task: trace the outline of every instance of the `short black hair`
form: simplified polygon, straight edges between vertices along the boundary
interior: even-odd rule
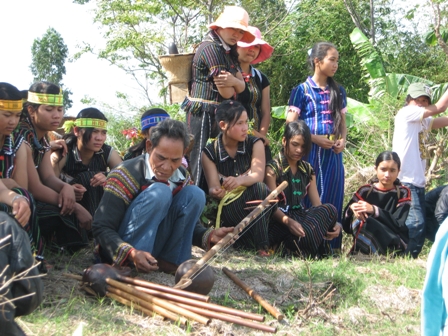
[[[178,140],[182,141],[184,145],[184,149],[186,149],[190,142],[189,134],[185,123],[172,119],[165,119],[156,126],[151,128],[150,140],[153,147],[157,147],[159,143],[161,138],[165,136],[170,139]]]
[[[89,107],[84,109],[79,112],[76,118],[76,119],[83,118],[91,118],[104,120],[107,122],[108,120],[102,112],[96,108]],[[82,143],[85,147],[87,145],[91,138],[94,128],[88,127],[82,127],[78,129],[83,130],[84,130],[84,132],[82,136]],[[72,132],[64,136],[64,139],[66,139],[67,143],[71,143],[76,137],[73,129]]]
[[[24,97],[23,93],[14,86],[11,84],[4,82],[0,82],[0,99],[5,100],[9,100],[18,101],[23,99]]]

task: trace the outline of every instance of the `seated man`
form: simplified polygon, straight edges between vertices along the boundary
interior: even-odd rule
[[[448,186],[444,185],[436,188],[432,190],[425,195],[425,208],[426,238],[433,242],[439,227],[448,216]]]
[[[120,265],[132,262],[138,271],[147,272],[159,269],[168,272],[174,272],[178,265],[190,258],[194,231],[204,236],[206,229],[199,230],[196,226],[205,204],[205,195],[201,189],[191,184],[189,174],[181,165],[184,153],[190,141],[186,127],[182,122],[170,119],[166,119],[153,128],[150,137],[146,143],[146,154],[124,162],[113,170],[108,176],[101,201],[94,217],[93,234],[99,245],[99,253],[103,261]]]
[[[0,334],[5,335],[26,335],[14,320],[15,317],[30,314],[42,302],[43,286],[37,267],[31,268],[34,264],[34,258],[32,253],[28,234],[20,225],[20,224],[5,212],[0,212],[0,270],[1,274],[0,279]],[[16,277],[10,284],[9,281],[14,277]],[[25,272],[22,276],[19,274]],[[27,216],[29,216],[29,210]]]

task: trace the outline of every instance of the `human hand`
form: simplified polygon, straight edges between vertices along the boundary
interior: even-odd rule
[[[324,238],[326,240],[331,240],[335,238],[339,237],[339,236],[341,232],[342,227],[340,223],[336,223],[336,224],[333,228],[329,230]]]
[[[230,72],[226,71],[221,71],[219,75],[215,76],[214,77],[214,83],[218,88],[229,87],[233,87],[235,84],[236,77],[231,74]]]
[[[210,241],[212,244],[216,244],[217,243],[229,233],[233,232],[234,228],[235,227],[221,227],[221,228],[213,230],[211,234]],[[236,235],[231,239],[235,240],[238,236]]]
[[[226,190],[220,187],[215,187],[213,188],[209,188],[209,195],[213,197],[214,198],[218,199],[222,199],[225,195],[226,194]]]
[[[95,174],[90,181],[90,185],[93,187],[102,186],[104,185],[106,181],[106,175],[105,177],[104,173],[101,172],[96,174]]]
[[[230,176],[225,178],[224,177],[222,185],[227,191],[231,191],[241,185],[240,181],[238,177]]]
[[[23,227],[28,223],[31,212],[29,203],[27,199],[23,196],[24,197],[19,197],[15,198],[12,204],[12,213],[17,221],[19,222],[22,227]]]
[[[265,146],[268,146],[270,143],[269,139],[264,135],[257,131],[254,131],[254,136],[255,136],[263,140]]]
[[[90,230],[91,228],[92,221],[92,217],[91,215],[84,207],[77,203],[75,203],[75,208],[74,212],[76,217],[77,217],[80,227],[85,229],[86,230]]]
[[[364,201],[359,201],[357,202],[352,204],[350,207],[354,213],[354,214],[357,219],[365,221],[367,218],[367,214],[372,214],[374,213],[374,209],[372,205]]]
[[[343,139],[339,139],[337,140],[336,140],[333,147],[333,151],[337,154],[342,152],[345,148],[346,141]]]
[[[81,201],[83,197],[83,194],[87,191],[85,187],[83,185],[79,184],[74,184],[72,185],[74,190],[75,194],[76,201]]]
[[[293,234],[298,237],[305,237],[305,232],[303,229],[302,225],[296,221],[289,218],[287,226],[292,234]]]
[[[329,149],[333,147],[334,145],[334,141],[330,140],[324,135],[312,135],[312,142],[319,146],[320,147],[325,149]]]
[[[76,198],[75,194],[74,189],[71,185],[67,184],[62,188],[62,189],[59,194],[58,201],[58,205],[61,209],[61,215],[70,215],[73,213],[75,204],[76,204]]]
[[[133,262],[134,266],[135,266],[137,271],[147,273],[158,270],[157,261],[149,252],[133,249],[130,253],[128,259]]]
[[[50,148],[52,152],[62,149],[61,153],[63,158],[67,153],[68,151],[67,145],[64,139],[57,139],[59,140],[50,141]]]

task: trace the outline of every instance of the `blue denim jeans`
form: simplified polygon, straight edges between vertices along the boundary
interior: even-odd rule
[[[409,231],[409,241],[407,249],[405,252],[410,254],[413,258],[417,258],[422,249],[425,239],[425,188],[417,187],[412,184],[408,183],[402,183],[411,190],[411,205],[408,216],[406,220],[406,225]]]
[[[195,186],[186,186],[173,196],[170,188],[162,183],[154,183],[136,197],[127,210],[118,231],[121,238],[137,249],[151,253],[155,258],[159,258],[177,265],[191,258],[192,238],[194,229],[205,204],[205,196],[203,191]]]

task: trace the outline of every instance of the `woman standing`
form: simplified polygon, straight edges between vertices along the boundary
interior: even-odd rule
[[[317,189],[322,203],[329,203],[334,205],[338,212],[338,222],[340,222],[343,204],[344,190],[344,170],[342,152],[345,147],[347,131],[345,120],[345,114],[347,110],[346,95],[344,88],[334,81],[333,77],[338,68],[339,55],[335,46],[327,42],[315,43],[309,54],[308,61],[313,73],[306,81],[293,89],[288,105],[287,123],[298,119],[304,120],[310,129],[311,133],[312,148],[305,160],[311,164],[316,174]],[[331,241],[331,246],[335,249],[341,249],[342,235],[338,238]],[[308,208],[311,204],[309,198],[305,203]]]
[[[271,153],[269,147],[269,141],[267,138],[267,133],[269,129],[271,118],[270,112],[271,108],[270,101],[270,83],[267,77],[259,70],[254,68],[253,65],[258,64],[270,58],[273,52],[274,48],[265,41],[261,39],[261,33],[259,29],[255,27],[249,26],[249,31],[255,36],[255,40],[250,43],[239,41],[237,44],[238,59],[242,70],[242,74],[246,85],[244,91],[238,94],[237,100],[241,102],[245,108],[248,114],[249,120],[253,122],[253,135],[262,139],[265,146],[266,159],[268,162],[271,158]]]

